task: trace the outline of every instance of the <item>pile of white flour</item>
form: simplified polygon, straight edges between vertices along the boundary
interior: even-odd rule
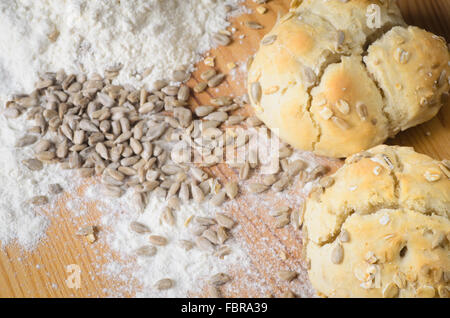
[[[78,73],[82,72],[103,74],[104,70],[122,64],[123,68],[116,80],[120,83],[140,86],[144,83],[149,84],[158,79],[169,78],[174,70],[183,66],[190,68],[211,48],[211,36],[230,25],[226,18],[231,14],[236,14],[246,9],[239,5],[242,0],[100,0],[93,1],[84,0],[12,0],[0,2],[0,95],[31,91],[39,73],[64,69],[68,72]],[[148,68],[153,70],[141,83],[140,76]],[[226,6],[231,6],[232,11],[228,13]]]
[[[39,171],[31,171],[22,164],[22,160],[32,158],[33,156],[32,146],[24,148],[15,148],[16,141],[24,135],[27,128],[25,117],[8,121],[4,116],[0,115],[0,235],[0,246],[5,246],[15,241],[22,247],[27,250],[33,249],[44,235],[49,222],[46,216],[41,213],[40,209],[33,206],[27,201],[37,195],[47,195],[49,185],[53,183],[59,183],[64,189],[69,190],[67,172],[62,171],[57,165],[44,165],[43,169]]]

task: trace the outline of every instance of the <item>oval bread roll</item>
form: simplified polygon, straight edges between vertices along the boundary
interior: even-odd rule
[[[395,3],[390,1],[353,0],[349,1],[334,0],[324,1],[305,0],[297,7],[281,18],[274,27],[262,40],[248,73],[248,91],[251,103],[257,116],[283,140],[297,148],[332,157],[345,157],[380,144],[400,131],[427,121],[436,115],[442,105],[448,103],[450,65],[450,55],[444,39],[416,27],[406,26]],[[379,10],[380,23],[377,28],[369,28],[367,14],[371,4]]]
[[[439,162],[427,156],[415,152],[412,148],[400,147],[393,147],[382,145],[348,158],[345,164],[332,177],[334,181],[331,186],[325,189],[318,187],[313,190],[306,204],[304,218],[304,250],[307,261],[310,265],[309,276],[312,284],[319,295],[330,297],[449,297],[450,261],[449,255],[450,225],[450,174],[448,161]]]

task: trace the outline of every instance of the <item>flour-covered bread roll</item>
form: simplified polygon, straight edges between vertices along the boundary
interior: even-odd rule
[[[448,161],[439,162],[427,156],[416,153],[412,148],[400,147],[393,147],[382,145],[348,158],[345,164],[328,181],[321,184],[331,185],[327,188],[319,187],[314,189],[306,203],[304,218],[304,245],[306,259],[310,265],[309,276],[312,284],[319,295],[329,297],[449,297],[450,261],[449,255],[450,225],[450,174]]]
[[[435,115],[447,99],[449,89],[450,57],[445,40],[418,28],[405,26],[396,4],[390,1],[349,0],[305,1],[279,20],[273,29],[262,39],[260,48],[255,56],[248,73],[248,88],[251,103],[257,116],[282,139],[297,148],[313,151],[320,155],[335,157],[345,157],[377,145],[400,131],[428,120]],[[377,28],[370,28],[367,19],[369,5],[377,5],[380,19]]]

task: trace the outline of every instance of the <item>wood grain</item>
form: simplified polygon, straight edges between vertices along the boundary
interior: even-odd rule
[[[100,215],[94,204],[88,207],[88,212],[80,217],[73,217],[65,207],[65,202],[73,196],[82,196],[86,184],[82,184],[76,193],[63,195],[56,210],[47,211],[53,221],[49,229],[47,239],[32,253],[26,253],[16,246],[9,246],[0,251],[0,297],[103,297],[112,295],[108,292],[128,283],[95,274],[99,270],[95,267],[104,263],[107,259],[103,256],[109,248],[98,244],[90,245],[74,236],[79,224],[95,224]],[[262,288],[247,288],[234,282],[227,292],[227,296],[257,297],[265,296],[268,290],[276,297],[289,288],[295,291],[308,284],[304,266],[300,259],[300,233],[294,233],[291,228],[275,230],[272,219],[267,216],[264,206],[275,206],[285,204],[281,198],[270,196],[264,199],[264,204],[258,204],[250,197],[242,196],[229,211],[241,225],[235,236],[247,244],[254,269],[254,281]],[[231,61],[245,61],[247,57],[255,52],[261,38],[274,24],[278,11],[286,13],[290,0],[272,0],[266,5],[269,10],[266,14],[243,15],[234,20],[233,24],[238,30],[235,38],[242,34],[246,36],[241,41],[236,39],[231,46],[214,50],[209,53],[215,57],[217,68],[228,74],[226,64]],[[450,110],[448,105],[441,110],[438,116],[431,121],[400,134],[388,143],[414,147],[418,151],[439,159],[450,158]],[[406,21],[410,24],[419,26],[450,39],[450,0],[400,0],[399,4]],[[199,94],[195,97],[194,104],[208,103],[211,96],[222,94],[241,95],[244,91],[244,76],[238,73],[234,79],[228,76],[226,83],[220,86],[218,93],[214,90]],[[68,274],[65,267],[70,264],[79,264],[82,271],[82,289],[69,289],[65,283]],[[300,271],[299,278],[290,284],[280,284],[274,276],[274,271],[289,268]],[[236,178],[236,172],[222,165],[209,171],[223,180]],[[241,23],[247,20],[257,21],[266,27],[262,30],[248,30]],[[192,87],[205,67],[201,62],[188,84]],[[319,158],[322,163],[336,170],[340,162]],[[291,193],[292,197],[299,196],[302,185],[300,182]],[[257,6],[251,1],[246,2],[251,9]],[[237,269],[236,275],[248,275]],[[123,296],[133,296],[126,292]]]

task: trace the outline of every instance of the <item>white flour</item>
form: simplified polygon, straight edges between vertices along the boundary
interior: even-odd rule
[[[9,244],[16,240],[21,247],[28,250],[34,248],[45,233],[48,223],[48,219],[41,213],[39,208],[35,208],[26,201],[37,195],[47,195],[49,184],[58,183],[66,189],[67,173],[62,172],[56,165],[45,165],[41,171],[30,171],[20,162],[24,159],[28,159],[32,157],[31,145],[25,148],[16,148],[15,143],[19,138],[23,136],[26,129],[25,117],[13,120],[7,120],[0,114],[0,199],[0,245],[4,246]]]
[[[136,297],[153,297],[157,296],[172,297],[184,297],[190,293],[199,292],[211,276],[220,272],[228,273],[233,266],[241,268],[249,268],[249,260],[234,238],[229,239],[225,244],[231,247],[232,253],[222,260],[212,255],[195,247],[186,252],[179,244],[179,240],[187,240],[194,241],[195,237],[189,230],[195,223],[195,221],[190,222],[188,226],[184,226],[185,222],[191,215],[213,217],[217,208],[206,203],[198,204],[191,202],[182,205],[175,213],[176,224],[172,227],[161,223],[160,216],[167,202],[152,195],[150,201],[143,213],[134,213],[132,208],[124,208],[115,212],[111,212],[110,206],[118,206],[116,202],[103,207],[99,206],[100,211],[104,211],[101,222],[104,227],[112,229],[109,233],[105,235],[105,240],[112,250],[118,254],[122,260],[108,262],[104,271],[107,276],[114,277],[121,277],[127,281],[134,280],[140,287]],[[163,247],[158,247],[156,255],[152,257],[135,256],[135,250],[144,245],[149,245],[148,235],[142,235],[131,232],[128,225],[133,221],[137,221],[146,225],[150,228],[151,234],[165,236],[168,240],[168,244]],[[175,280],[175,287],[166,291],[158,292],[153,286],[159,279],[168,278]],[[88,197],[97,195],[97,190],[93,187],[88,190]],[[134,292],[131,285],[119,291]],[[124,200],[120,198],[123,208],[127,205]],[[136,257],[136,262],[129,260]]]
[[[235,9],[230,14],[235,14],[245,9],[237,6],[243,0],[120,0],[98,0],[94,1],[82,0],[11,0],[0,2],[0,95],[31,91],[39,73],[64,69],[68,72],[102,73],[105,69],[122,64],[123,68],[116,80],[121,83],[141,86],[140,75],[148,68],[152,68],[152,72],[145,78],[144,83],[150,84],[156,79],[170,78],[173,71],[184,65],[190,68],[201,59],[200,54],[207,52],[211,47],[211,35],[229,26],[225,5],[231,5]]]

